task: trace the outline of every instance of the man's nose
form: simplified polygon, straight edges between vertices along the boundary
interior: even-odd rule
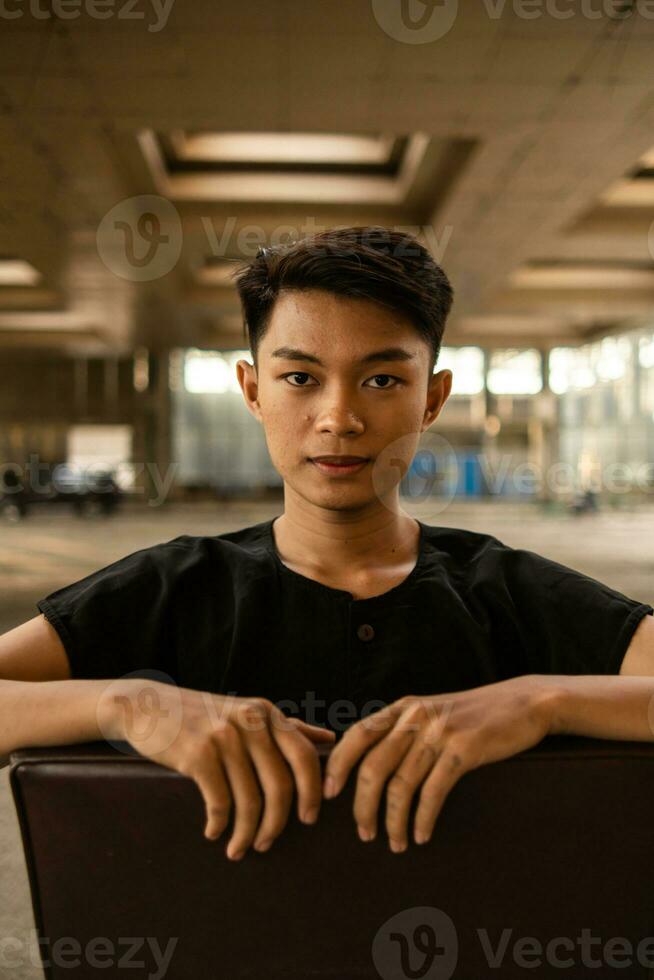
[[[364,429],[364,425],[363,421],[360,417],[352,408],[345,404],[341,403],[335,403],[332,401],[329,406],[319,412],[316,421],[317,426],[322,432],[327,430],[343,434],[360,432]]]

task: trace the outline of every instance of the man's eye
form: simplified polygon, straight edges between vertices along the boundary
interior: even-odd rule
[[[396,383],[392,385],[384,384],[380,386],[379,390],[387,389],[396,387],[400,380],[399,379],[387,374],[379,374],[368,380],[390,379]],[[290,378],[311,378],[312,376],[305,372],[293,372],[282,376],[286,381]],[[290,386],[297,387],[307,387],[307,384],[298,383],[294,383]]]
[[[282,377],[286,379],[293,377],[309,378],[311,377],[308,373],[304,372],[293,372]],[[302,384],[293,384],[290,386],[297,387],[305,387],[308,385]]]
[[[385,389],[387,388],[396,387],[400,380],[400,379],[396,378],[393,376],[386,374],[378,374],[369,380],[386,379],[390,379],[396,382],[395,384],[390,386],[386,384],[381,387]]]

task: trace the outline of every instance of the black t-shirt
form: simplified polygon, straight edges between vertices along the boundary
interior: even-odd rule
[[[358,718],[405,695],[430,695],[462,690],[524,674],[618,674],[633,633],[644,615],[654,613],[652,606],[638,602],[581,573],[532,552],[507,546],[492,535],[420,523],[419,558],[406,580],[383,594],[362,600],[297,573],[282,563],[275,546],[271,520],[219,535],[184,535],[133,553],[41,599],[36,605],[58,632],[69,658],[73,678],[115,678],[130,674],[156,676],[182,686],[217,693],[265,697],[277,703],[285,713],[341,731]]]

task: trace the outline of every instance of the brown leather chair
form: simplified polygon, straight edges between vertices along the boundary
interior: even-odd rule
[[[134,976],[173,980],[365,980],[520,978],[644,978],[654,976],[654,912],[652,870],[654,855],[654,744],[551,736],[532,750],[466,774],[448,796],[431,841],[397,855],[389,852],[381,814],[377,839],[367,845],[358,839],[352,813],[355,769],[339,797],[324,802],[318,824],[305,827],[293,813],[285,830],[266,854],[249,851],[239,863],[224,856],[229,829],[214,843],[203,838],[204,804],[194,781],[131,752],[123,753],[105,743],[15,751],[11,756],[11,785],[20,822],[45,973],[49,979]],[[332,747],[320,747],[322,761]]]

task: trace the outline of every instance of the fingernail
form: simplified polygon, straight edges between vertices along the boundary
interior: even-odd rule
[[[390,840],[390,846],[391,850],[395,853],[403,852],[406,848],[406,843],[398,842],[400,841]]]
[[[303,822],[310,824],[314,823],[317,819],[319,811],[318,807],[315,806],[308,809],[304,814],[303,818]]]
[[[358,830],[360,839],[367,842],[373,840],[375,835],[374,832],[359,825]]]
[[[227,852],[227,856],[232,860],[240,860],[243,856],[245,852],[244,850],[238,850],[231,853]]]
[[[335,795],[336,785],[334,780],[332,776],[327,776],[325,780],[324,787],[324,797],[329,798]]]
[[[428,835],[420,831],[416,831],[414,835],[414,839],[417,844],[422,844],[426,843],[429,839]]]
[[[266,839],[254,844],[254,848],[259,852],[263,852],[269,849],[272,843],[272,839]]]

